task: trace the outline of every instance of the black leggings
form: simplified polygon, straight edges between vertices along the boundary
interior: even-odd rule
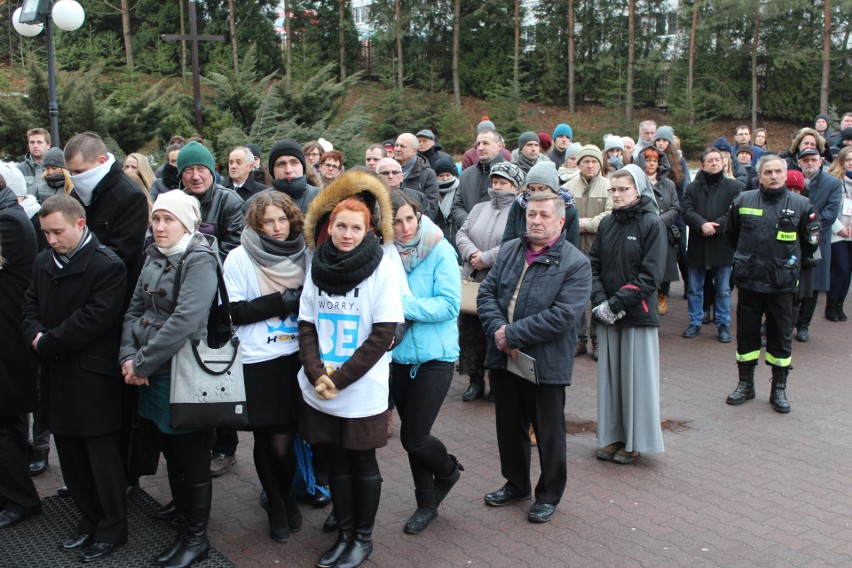
[[[271,502],[276,502],[291,491],[296,464],[293,448],[294,434],[270,433],[259,431],[254,431],[254,459],[258,477]]]
[[[416,489],[426,490],[433,488],[433,476],[447,474],[454,466],[448,455],[445,445],[430,432],[446,396],[453,377],[453,362],[430,361],[417,366],[393,363],[391,389],[402,421],[400,434],[403,447],[408,454],[413,478]],[[411,371],[415,371],[415,377],[411,377]]]
[[[210,467],[210,451],[214,441],[214,429],[206,429],[184,434],[160,434],[162,452],[166,459],[170,481],[181,477],[187,485],[197,485],[211,482]]]

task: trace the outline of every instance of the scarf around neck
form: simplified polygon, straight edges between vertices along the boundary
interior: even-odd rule
[[[66,254],[61,254],[54,251],[53,255],[56,263],[60,268],[62,268],[67,265],[78,252],[82,249],[91,241],[92,235],[88,226],[85,226],[80,240],[74,249]]]
[[[162,247],[155,245],[160,252],[167,258],[176,255],[182,255],[187,249],[190,243],[192,237],[191,233],[186,232],[181,238],[180,240],[170,247]]]
[[[297,289],[303,285],[305,277],[306,260],[305,256],[306,246],[302,234],[293,239],[282,241],[275,240],[246,226],[241,235],[241,243],[255,267],[262,295],[289,290]]]
[[[341,296],[352,290],[375,271],[382,259],[383,253],[377,237],[373,231],[368,231],[363,241],[351,251],[341,252],[336,249],[331,238],[327,240],[317,247],[311,266],[311,275],[313,283],[322,291],[335,296]]]
[[[410,273],[428,256],[431,251],[443,237],[443,232],[427,216],[421,216],[419,229],[410,242],[404,243],[394,239],[394,243],[400,255],[406,273]]]

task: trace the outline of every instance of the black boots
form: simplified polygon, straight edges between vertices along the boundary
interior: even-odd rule
[[[353,478],[353,488],[355,500],[354,519],[355,538],[336,564],[336,568],[360,568],[373,553],[372,533],[381,495],[382,478],[379,474],[374,476],[358,477]]]
[[[464,468],[453,454],[447,454],[452,463],[452,467],[450,471],[447,475],[435,476],[434,483],[436,498],[436,506],[440,504],[460,478],[460,471],[464,471]]]
[[[836,322],[840,321],[838,314],[837,307],[834,302],[827,299],[825,309],[825,318],[832,322]]]
[[[769,400],[776,412],[783,413],[789,413],[791,408],[786,396],[786,387],[789,371],[789,367],[778,367],[772,366],[772,386]]]
[[[339,561],[349,547],[354,538],[353,524],[354,520],[354,499],[352,479],[351,475],[336,475],[329,478],[333,508],[332,512],[336,519],[338,530],[338,538],[334,545],[324,553],[316,564],[317,568],[331,568],[337,566]]]
[[[404,527],[405,534],[415,535],[419,534],[428,527],[431,522],[437,517],[437,506],[436,491],[432,488],[415,489],[415,496],[417,504],[417,508],[413,515],[409,518]]]
[[[174,553],[163,565],[167,568],[187,568],[197,561],[207,559],[210,549],[207,533],[208,524],[211,506],[212,490],[212,482],[184,486],[185,498],[184,506],[185,524],[178,546]],[[178,510],[180,516],[180,506]]]
[[[726,399],[726,403],[730,405],[738,405],[755,398],[754,376],[756,364],[744,363],[738,363],[739,382],[736,388]]]
[[[484,395],[485,387],[483,374],[479,372],[470,375],[470,383],[468,388],[462,398],[463,402],[470,402],[480,398]]]

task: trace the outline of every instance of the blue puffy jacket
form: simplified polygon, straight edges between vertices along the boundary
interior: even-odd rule
[[[460,313],[461,297],[461,277],[456,252],[446,239],[441,239],[426,257],[407,276],[412,295],[403,297],[404,319],[413,321],[403,340],[392,352],[393,362],[413,365],[435,360],[449,362],[455,362],[459,355],[457,319]]]

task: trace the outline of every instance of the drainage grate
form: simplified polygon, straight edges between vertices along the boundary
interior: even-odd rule
[[[72,499],[52,496],[43,500],[43,514],[9,529],[4,529],[0,535],[0,568],[41,568],[80,567],[79,553],[61,552],[56,545],[73,536],[79,515]],[[174,535],[174,527],[170,523],[153,519],[148,514],[160,506],[152,497],[142,490],[136,488],[128,497],[129,540],[127,544],[109,556],[96,562],[97,568],[119,568],[148,567],[152,565],[151,560],[170,543]],[[196,568],[235,568],[234,564],[212,547],[207,561],[195,564]]]

